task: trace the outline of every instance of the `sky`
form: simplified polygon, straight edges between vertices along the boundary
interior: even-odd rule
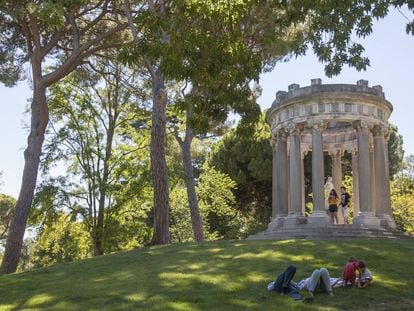
[[[269,108],[275,98],[276,91],[287,90],[289,84],[296,83],[302,87],[310,85],[310,79],[321,78],[323,84],[339,83],[354,84],[360,79],[369,80],[369,86],[382,85],[386,98],[395,107],[389,121],[398,127],[398,132],[403,136],[405,155],[414,154],[414,140],[412,136],[414,129],[414,78],[414,36],[407,35],[405,31],[406,17],[413,20],[413,16],[406,12],[402,13],[395,11],[386,18],[374,24],[373,34],[361,41],[366,50],[365,54],[370,58],[371,66],[364,72],[358,72],[354,69],[344,68],[341,74],[329,80],[324,74],[323,64],[319,63],[313,53],[309,52],[306,56],[283,63],[277,64],[273,71],[262,75],[260,82],[263,89],[262,95],[259,99],[259,103],[263,109]],[[9,88],[0,85],[0,171],[2,175],[0,179],[0,192],[17,197],[20,187],[24,162],[23,153],[26,146],[28,133],[27,126],[30,120],[30,115],[26,113],[32,91],[26,82],[21,82],[17,87]]]

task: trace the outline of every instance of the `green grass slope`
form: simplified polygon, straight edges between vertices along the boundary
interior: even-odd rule
[[[367,241],[225,241],[196,244],[180,244],[118,253],[73,263],[57,265],[35,271],[0,277],[0,310],[273,310],[414,310],[414,240],[389,241],[373,240]],[[334,278],[340,275],[344,264],[350,255],[363,259],[374,275],[374,286],[367,288],[340,288],[335,290],[335,297],[329,297],[323,293],[317,293],[315,301],[311,303],[298,302],[289,297],[266,291],[266,285],[290,264],[297,265],[296,281],[309,275],[316,268],[326,266]]]

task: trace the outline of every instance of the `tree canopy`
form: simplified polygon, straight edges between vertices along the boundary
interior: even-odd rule
[[[178,181],[171,186],[171,171],[178,176],[174,170],[177,164],[168,159],[171,145],[165,128],[175,118],[185,119],[185,129],[176,135],[182,151],[188,196],[194,232],[198,228],[198,240],[203,240],[202,234],[225,236],[227,228],[241,229],[233,224],[237,221],[248,223],[251,215],[263,222],[269,219],[271,158],[267,125],[263,121],[256,123],[261,113],[256,101],[259,88],[254,86],[262,72],[272,70],[277,62],[288,60],[311,49],[325,66],[326,76],[338,75],[345,64],[363,71],[370,63],[359,41],[372,33],[372,20],[385,17],[389,10],[407,5],[411,11],[414,7],[413,1],[337,0],[294,0],[288,1],[228,0],[64,0],[14,1],[2,0],[0,4],[0,81],[8,87],[27,77],[32,87],[31,120],[21,189],[10,221],[1,273],[16,271],[27,219],[33,200],[49,117],[62,124],[49,144],[43,167],[58,161],[70,162],[70,172],[48,184],[40,184],[37,204],[48,207],[65,201],[64,191],[72,196],[72,212],[55,209],[50,215],[56,223],[73,222],[73,230],[86,229],[94,242],[94,254],[148,242],[148,222],[153,221],[153,243],[158,244],[170,243],[170,189],[176,202],[181,190]],[[197,134],[207,134],[216,126],[224,123],[231,112],[241,115],[240,125],[217,144],[207,167],[194,177],[190,143]],[[196,187],[206,180],[216,180],[217,194],[225,186],[217,180],[230,178],[238,184],[236,189],[229,181],[229,187],[236,197],[238,212],[220,214],[212,207],[206,212],[208,198],[200,198],[200,210],[209,223],[195,225]],[[120,59],[131,68],[119,70],[132,75],[138,73],[135,91],[143,96],[135,96],[130,88],[115,89],[101,79],[109,72],[97,65],[97,58],[115,62]],[[403,154],[401,138],[395,129],[391,128],[389,150],[392,174],[398,172]],[[60,227],[44,223],[42,227],[45,231],[54,232],[60,237],[46,242],[58,245],[75,238]],[[224,191],[216,198],[228,210],[221,197],[229,197],[228,206],[232,206],[230,196]],[[106,227],[118,232],[119,236],[112,238],[104,234]],[[409,21],[406,27],[407,33],[414,34],[414,22]],[[85,65],[98,70],[94,75],[84,73]],[[119,95],[124,97],[113,107],[113,100]],[[122,242],[122,237],[133,239],[130,244]],[[152,187],[147,186],[149,173],[152,177]],[[186,235],[178,233],[174,235],[183,241]],[[77,226],[80,217],[87,226]],[[145,106],[141,113],[137,113],[137,107]],[[140,231],[141,237],[134,235],[133,230]],[[77,75],[66,77],[78,69]],[[151,131],[151,139],[143,129]],[[254,134],[249,138],[245,135],[249,131]],[[86,92],[94,92],[95,99]],[[152,203],[147,202],[152,194]]]

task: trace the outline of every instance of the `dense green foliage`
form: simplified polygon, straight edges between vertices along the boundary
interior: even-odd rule
[[[125,232],[120,233],[122,220],[130,212],[128,207],[148,182],[148,150],[142,147],[148,143],[148,130],[135,130],[134,123],[147,117],[145,110],[138,105],[138,101],[143,101],[142,96],[138,96],[140,90],[139,79],[133,80],[138,76],[115,62],[97,60],[94,64],[93,71],[79,71],[52,88],[49,97],[51,121],[49,131],[50,135],[45,147],[45,156],[42,162],[44,183],[40,185],[35,202],[40,211],[45,210],[45,204],[51,203],[51,208],[63,210],[82,220],[91,238],[95,255],[123,248],[116,243],[117,239],[112,238],[116,232],[123,236]],[[61,176],[48,176],[49,166],[62,165],[67,172]],[[139,160],[139,164],[128,157],[132,152]],[[135,215],[143,212],[136,208]],[[135,239],[132,235],[128,239]],[[125,244],[124,240],[118,243]],[[35,209],[34,214],[39,213]]]
[[[272,152],[270,144],[270,128],[265,122],[263,114],[260,120],[249,127],[245,127],[243,124],[222,138],[214,147],[208,162],[222,172],[227,174],[230,178],[236,182],[237,186],[235,193],[237,201],[237,208],[244,213],[252,215],[257,221],[267,224],[271,215],[271,202]]]
[[[398,229],[409,233],[414,235],[414,155],[409,155],[404,163],[403,169],[400,173],[396,175],[392,183],[391,192],[391,204],[393,211],[394,216]]]
[[[24,77],[24,64],[29,63],[33,91],[31,131],[28,142],[24,182],[12,223],[13,228],[1,272],[14,272],[29,210],[33,206],[29,223],[37,229],[33,244],[26,244],[24,261],[39,266],[148,245],[151,240],[159,244],[170,242],[170,228],[173,242],[191,241],[194,222],[188,210],[190,199],[185,199],[184,185],[197,185],[198,200],[204,223],[201,228],[207,239],[242,238],[269,222],[270,217],[272,156],[269,144],[270,131],[263,118],[256,122],[261,112],[256,102],[260,87],[252,86],[263,71],[271,70],[278,61],[286,60],[311,48],[325,67],[327,76],[337,75],[345,64],[363,71],[369,64],[363,46],[356,41],[371,34],[373,19],[383,18],[391,7],[400,7],[406,3],[413,10],[413,1],[319,1],[197,0],[148,1],[30,1],[0,1],[0,81],[10,87]],[[214,146],[208,165],[202,166],[210,150],[206,147],[195,161],[191,160],[191,141],[199,134],[206,135],[222,127],[231,111],[241,116],[240,124]],[[410,191],[400,190],[413,180],[402,175],[398,176],[393,189],[393,202],[399,228],[412,233]],[[403,155],[402,140],[395,127],[391,127],[389,150],[392,177],[399,172]],[[0,222],[0,238],[4,236],[10,219],[11,199],[1,197]],[[182,148],[189,155],[183,165],[179,156],[180,150],[165,134],[168,122]],[[42,179],[33,205],[32,200],[42,151]],[[49,168],[64,166],[67,171],[56,176]],[[308,154],[305,166],[308,194],[310,182]],[[42,146],[50,115],[51,122],[44,151]],[[115,59],[121,59],[135,70],[118,65]],[[349,173],[349,154],[343,171]],[[184,120],[184,129],[177,126],[177,120]],[[413,23],[408,23],[407,32],[413,32]],[[185,149],[183,136],[190,138]],[[121,45],[125,47],[119,56],[117,50]],[[153,109],[147,109],[152,99]]]
[[[391,180],[397,173],[399,173],[403,167],[404,156],[403,143],[403,139],[402,135],[398,133],[398,127],[392,124],[389,124],[389,137],[388,144],[389,166]]]
[[[8,195],[2,194],[0,192],[0,245],[2,245],[5,238],[6,237],[11,217],[16,201],[14,198]]]
[[[414,274],[412,259],[414,255],[414,240],[372,240],[368,241],[334,241],[328,242],[306,241],[226,241],[197,244],[178,244],[161,247],[154,247],[108,255],[73,263],[61,264],[33,271],[0,277],[0,311],[37,309],[58,311],[63,310],[213,310],[359,310],[411,310],[414,306],[412,297],[413,279],[409,276]],[[310,304],[295,301],[290,297],[266,291],[266,286],[289,265],[294,264],[298,268],[294,280],[299,280],[310,275],[315,268],[326,267],[333,277],[339,277],[350,254],[364,259],[374,276],[374,285],[368,288],[339,288],[334,291],[334,298],[317,292],[314,302]]]
[[[52,263],[60,263],[85,258],[91,253],[91,249],[90,236],[84,224],[68,219],[69,216],[64,214],[60,214],[53,223],[42,227],[42,230],[37,242],[31,251],[30,262],[34,267],[40,267],[48,265]]]
[[[0,1],[0,81],[10,87],[28,74],[28,78],[32,91],[30,129],[24,158],[25,162],[21,187],[19,195],[11,221],[6,243],[4,255],[0,269],[1,273],[11,273],[16,271],[22,247],[28,217],[34,196],[45,133],[49,119],[49,107],[46,94],[48,87],[52,86],[71,73],[89,57],[94,54],[123,44],[127,38],[120,32],[127,27],[120,18],[115,1],[78,0],[70,1],[35,1],[25,0],[17,1]]]

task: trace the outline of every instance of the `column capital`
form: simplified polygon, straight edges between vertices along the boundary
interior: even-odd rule
[[[328,150],[329,155],[333,156],[334,157],[338,157],[342,158],[344,156],[345,150],[341,148],[342,149],[332,149]]]
[[[352,124],[354,129],[359,130],[367,131],[371,131],[372,130],[374,125],[373,123],[366,120],[361,120],[359,121],[354,121]]]
[[[310,150],[311,149],[301,149],[301,159],[303,160],[306,155],[307,155]]]
[[[352,157],[357,157],[358,156],[358,152],[357,148],[354,148],[350,150],[350,155],[351,153]]]
[[[374,126],[373,127],[372,132],[374,137],[379,137],[381,136],[385,138],[386,139],[389,135],[389,129],[383,125],[378,124]]]
[[[303,125],[301,124],[291,124],[287,126],[287,130],[289,134],[289,135],[293,135],[295,134],[300,135],[300,134],[303,130]]]
[[[278,140],[285,140],[286,142],[288,134],[288,133],[285,128],[282,128],[278,130],[275,134],[275,138]]]
[[[327,122],[323,120],[308,120],[306,126],[309,128],[314,129],[318,131],[323,131],[327,126]]]

